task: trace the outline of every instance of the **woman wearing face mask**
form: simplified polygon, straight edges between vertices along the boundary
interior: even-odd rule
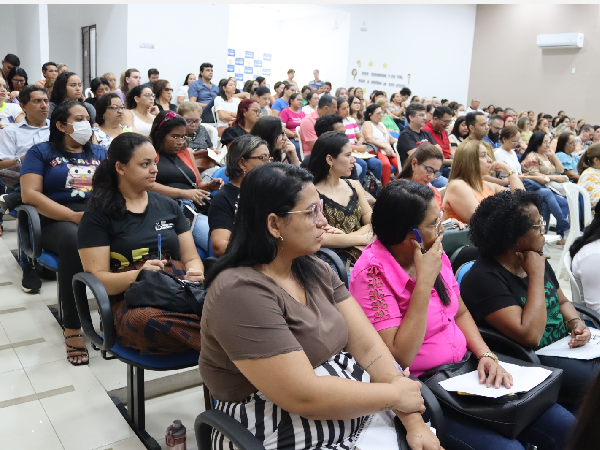
[[[107,149],[114,138],[123,133],[132,131],[131,127],[122,125],[125,109],[119,96],[115,93],[110,93],[104,95],[98,99],[97,106],[97,119],[98,126],[93,128],[95,143],[104,147]]]
[[[123,124],[131,127],[136,132],[148,136],[155,118],[159,111],[158,107],[154,105],[155,95],[149,87],[139,85],[130,90],[127,96],[127,109],[124,114]]]
[[[50,100],[49,113],[49,117],[52,116],[55,107],[59,105],[60,103],[71,100],[79,102],[85,107],[90,118],[90,123],[95,126],[96,122],[96,110],[92,105],[83,101],[82,94],[82,83],[80,77],[76,74],[72,72],[64,72],[58,76],[54,84]]]
[[[83,271],[77,250],[76,238],[78,225],[85,209],[85,204],[91,193],[92,187],[92,178],[98,165],[107,157],[106,148],[91,144],[92,131],[89,115],[83,103],[70,100],[59,104],[51,116],[49,141],[35,145],[28,151],[22,164],[20,178],[23,202],[35,207],[39,213],[42,227],[42,249],[59,254],[58,271],[58,280],[62,304],[64,333],[67,349],[67,360],[74,365],[87,365],[89,360],[82,334],[71,281],[76,273]]]

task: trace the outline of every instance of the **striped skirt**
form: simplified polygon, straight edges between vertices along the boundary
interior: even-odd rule
[[[267,450],[306,450],[313,449],[352,450],[357,448],[357,443],[371,422],[373,416],[363,416],[349,420],[309,420],[281,409],[258,391],[240,402],[227,402],[217,401],[215,408],[224,412],[238,421],[252,432]],[[334,376],[364,382],[370,382],[369,374],[361,368],[349,353],[341,352],[314,370],[318,376]],[[235,446],[217,430],[212,430],[212,450],[235,450]],[[389,445],[385,445],[385,449],[398,449],[398,444],[392,426]]]

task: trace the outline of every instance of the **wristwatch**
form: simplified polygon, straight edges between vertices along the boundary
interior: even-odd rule
[[[19,166],[17,167],[21,166],[21,162],[22,163],[21,159],[17,157],[15,160],[15,166]]]
[[[497,363],[499,362],[499,360],[497,356],[492,352],[491,351],[489,352],[484,352],[480,357],[479,355],[478,360],[480,360],[485,357],[488,357],[492,359]]]
[[[515,171],[511,169],[507,174],[507,177],[509,177],[515,173]]]
[[[550,178],[547,176],[544,177],[544,178],[546,182],[550,182]]]

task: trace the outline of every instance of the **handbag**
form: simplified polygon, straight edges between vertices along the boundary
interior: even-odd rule
[[[551,407],[557,401],[562,380],[562,369],[541,366],[552,373],[540,384],[529,391],[506,396],[496,399],[467,395],[461,395],[455,392],[446,391],[439,383],[450,378],[477,370],[478,362],[477,358],[468,351],[462,361],[455,363],[439,366],[424,373],[419,378],[433,393],[442,405],[483,424],[488,428],[512,440],[535,420]],[[535,364],[498,354],[499,360],[526,367],[541,367]]]
[[[375,176],[371,170],[367,170],[362,186],[366,192],[376,198],[378,194],[382,190],[383,186],[380,180]]]

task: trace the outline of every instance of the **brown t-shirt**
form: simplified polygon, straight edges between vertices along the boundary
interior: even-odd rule
[[[222,401],[241,401],[257,390],[240,372],[232,361],[266,358],[295,351],[304,351],[313,367],[317,367],[345,348],[348,338],[347,324],[335,304],[349,298],[350,294],[343,283],[326,263],[314,257],[315,270],[318,275],[318,282],[306,289],[307,306],[303,305],[293,298],[271,278],[249,267],[231,268],[219,274],[208,291],[202,314],[201,327],[202,349],[200,357],[200,370],[203,380],[215,398]]]

